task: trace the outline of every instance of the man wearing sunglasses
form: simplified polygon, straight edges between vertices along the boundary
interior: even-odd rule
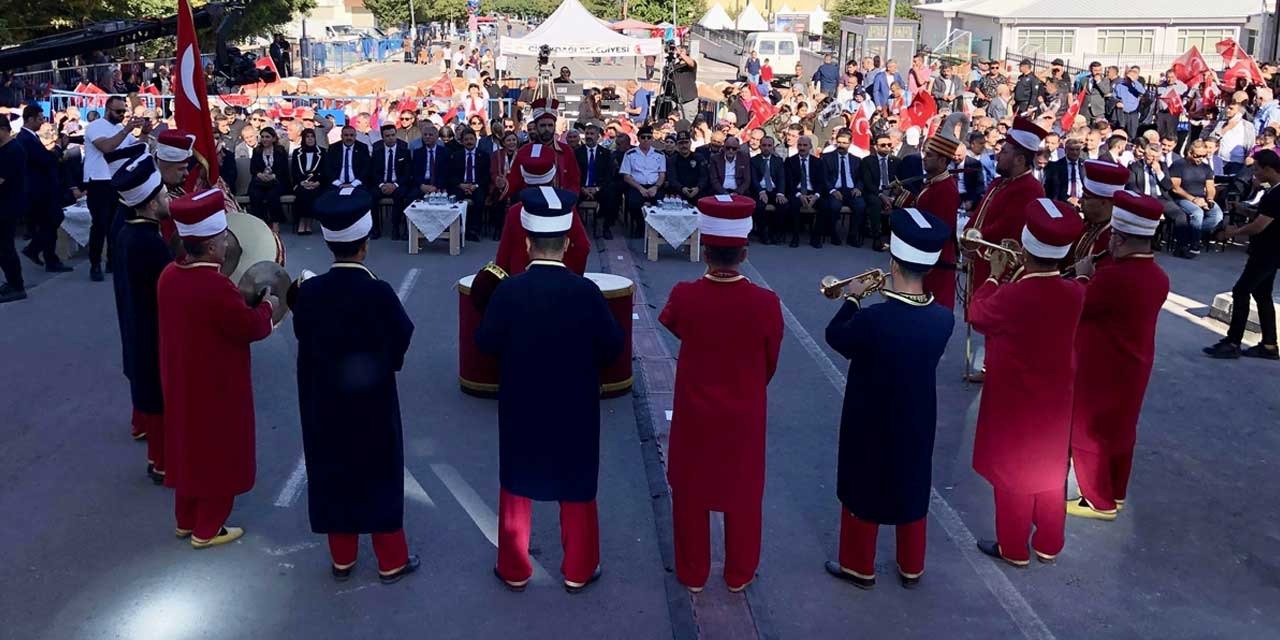
[[[112,176],[104,155],[123,145],[127,146],[137,142],[132,132],[139,129],[144,136],[150,132],[152,125],[144,118],[129,118],[127,122],[128,107],[123,97],[111,97],[106,103],[103,117],[89,124],[85,131],[83,179],[87,186],[87,202],[91,217],[90,241],[88,246],[91,279],[98,282],[104,279],[101,263],[103,247],[108,246],[108,256],[114,239],[108,237],[108,232],[118,195],[111,186]],[[56,262],[45,265],[47,269],[70,269]],[[39,264],[45,263],[32,253],[24,249],[24,254]],[[108,263],[107,272],[112,269]]]

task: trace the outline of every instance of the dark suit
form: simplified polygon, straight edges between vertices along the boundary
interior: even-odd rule
[[[293,181],[293,193],[295,201],[291,210],[296,221],[312,217],[312,207],[315,200],[324,189],[321,177],[321,167],[324,154],[318,147],[299,147],[293,151],[290,166],[290,170]],[[308,181],[313,181],[322,184],[313,189],[306,189],[300,185]]]
[[[798,241],[799,217],[802,205],[799,196],[803,194],[817,194],[818,198],[813,207],[819,217],[823,211],[823,202],[830,189],[830,182],[827,177],[824,164],[819,157],[808,156],[808,167],[809,185],[805,186],[802,160],[802,156],[797,155],[785,160],[785,170],[787,179],[788,215],[788,222],[792,235],[791,242],[794,246]],[[810,245],[820,246],[822,236],[825,231],[825,223],[816,220],[811,230]]]
[[[785,159],[775,154],[768,156],[768,165],[766,169],[766,155],[762,153],[750,160],[751,172],[751,191],[749,195],[756,201],[755,226],[764,243],[767,244],[780,241],[780,233],[782,229],[782,213],[785,209],[785,205],[777,205],[778,194],[790,199],[786,186]],[[774,216],[768,216],[765,207],[769,204],[775,205]],[[766,189],[766,170],[769,177],[768,182],[770,186]],[[765,202],[760,200],[760,193],[765,193]]]
[[[393,201],[391,213],[392,240],[399,240],[406,229],[404,218],[404,211],[409,201],[414,198],[413,188],[415,181],[410,151],[406,142],[397,140],[392,151],[393,159],[391,166],[387,166],[387,148],[384,142],[380,140],[372,146],[368,173],[364,179],[365,185],[373,196],[375,203],[383,197],[390,197]],[[374,217],[373,237],[381,236],[381,212],[377,212]],[[388,182],[396,186],[391,194],[383,194],[381,185]]]
[[[1069,158],[1064,158],[1051,162],[1046,168],[1044,187],[1046,197],[1064,202],[1068,200],[1071,184],[1072,173],[1068,171]],[[1078,179],[1082,182],[1084,178],[1084,166],[1085,158],[1082,154],[1078,160]]]
[[[827,220],[832,225],[829,229],[833,243],[837,243],[834,226],[840,215],[840,209],[845,206],[850,207],[851,217],[848,240],[852,244],[860,244],[861,238],[859,222],[864,218],[866,205],[861,192],[860,169],[861,159],[849,153],[842,153],[837,150],[824,154],[821,159],[831,182],[831,194],[825,201],[827,212]],[[840,198],[833,197],[835,193],[840,193]]]
[[[285,222],[280,197],[288,192],[291,187],[289,161],[287,151],[277,144],[272,150],[272,156],[268,158],[261,147],[255,148],[250,161],[250,173],[252,177],[249,188],[250,206],[251,213],[270,224]],[[274,180],[263,180],[258,176],[269,168]]]
[[[1159,200],[1163,207],[1163,217],[1173,225],[1175,248],[1185,247],[1191,241],[1191,232],[1188,216],[1173,199],[1173,188],[1169,166],[1160,161],[1160,177],[1155,181],[1153,190],[1149,193],[1148,188],[1153,172],[1149,172],[1146,163],[1139,161],[1129,164],[1130,178],[1126,185],[1126,189],[1145,195],[1151,195]]]
[[[57,230],[63,221],[61,184],[57,155],[46,148],[36,135],[24,128],[18,131],[14,140],[25,152],[27,163],[25,186],[28,222],[33,226],[33,239],[28,247],[31,253],[40,253],[47,266],[61,263],[56,252]],[[104,224],[110,224],[108,217]]]
[[[580,176],[580,186],[600,189],[593,198],[580,191],[580,200],[593,200],[598,203],[597,216],[602,222],[605,229],[611,228],[616,221],[620,190],[614,187],[618,174],[618,166],[612,151],[599,145],[595,146],[593,157],[589,159],[587,146],[583,145],[574,150]]]
[[[692,205],[696,205],[697,199],[710,194],[709,158],[694,152],[682,157],[678,152],[670,155],[668,159],[666,178],[665,182],[667,191],[685,200]],[[691,197],[687,197],[682,189],[696,188],[697,192]]]
[[[870,236],[875,247],[881,235],[882,224],[881,217],[887,213],[880,197],[882,183],[888,186],[896,177],[900,160],[892,155],[886,157],[888,175],[882,179],[881,165],[878,154],[874,153],[862,159],[860,176],[862,185],[863,198],[866,206],[865,214],[868,220]],[[861,220],[854,219],[855,229],[860,232],[862,228]]]
[[[414,195],[419,198],[422,194],[421,187],[425,185],[429,185],[442,190],[446,189],[449,181],[448,169],[450,152],[443,144],[436,144],[433,149],[420,149],[414,156],[413,174],[414,178]],[[428,167],[429,161],[432,166]]]
[[[731,193],[742,195],[747,195],[750,187],[751,175],[749,155],[740,150],[736,158],[734,171],[735,187],[730,191],[725,188],[725,159],[722,153],[708,163],[708,187],[710,194],[717,195]]]
[[[20,216],[27,209],[25,185],[28,169],[25,152],[22,146],[12,139],[0,148],[0,201],[6,204],[0,211],[0,267],[8,284],[15,289],[24,289],[21,265],[14,243],[14,237]]]
[[[967,203],[970,209],[976,208],[984,196],[982,168],[979,162],[973,158],[965,157],[962,168],[963,173],[959,176],[958,187],[962,185],[963,189],[960,195],[962,207]]]
[[[351,182],[357,180],[363,182],[368,173],[370,159],[368,147],[359,142],[355,142],[351,153],[350,166],[346,168],[347,174],[344,180],[344,152],[346,148],[344,144],[331,145],[322,164],[322,170],[323,180],[327,186],[335,186],[334,181]]]
[[[469,211],[482,216],[485,199],[492,181],[490,156],[477,148],[472,151],[473,155],[470,176],[467,171],[468,151],[464,148],[449,158],[448,167],[449,192],[460,200],[469,200]],[[462,184],[478,185],[468,196],[461,188]],[[473,231],[468,233],[469,239],[478,239],[478,234]]]

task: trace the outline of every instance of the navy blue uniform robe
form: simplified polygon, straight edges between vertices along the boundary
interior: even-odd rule
[[[122,226],[114,243],[116,269],[113,274],[113,283],[121,332],[124,372],[130,383],[133,409],[150,414],[163,414],[163,402],[160,378],[157,284],[163,270],[173,259],[173,255],[161,235],[159,223],[140,218],[131,218],[130,222]]]
[[[509,493],[540,501],[587,502],[596,498],[599,462],[600,418],[599,382],[601,370],[618,357],[623,347],[623,335],[597,285],[565,268],[561,263],[534,260],[524,273],[505,279],[494,291],[475,337],[479,349],[499,359],[501,368],[499,398],[499,455],[500,485]]]
[[[308,504],[312,531],[318,533],[392,533],[403,528],[403,439],[395,372],[401,370],[414,328],[393,288],[357,263],[338,263],[327,273],[307,280],[299,287],[293,311],[294,332],[299,342],[297,372],[301,423],[308,484]]]
[[[906,524],[926,517],[930,497],[932,456],[936,424],[936,369],[953,329],[954,319],[951,310],[932,302],[920,305],[887,291],[884,302],[862,309],[855,303],[846,301],[826,329],[826,340],[831,347],[850,360],[841,421],[838,461],[837,494],[843,506],[860,519],[881,524]]]

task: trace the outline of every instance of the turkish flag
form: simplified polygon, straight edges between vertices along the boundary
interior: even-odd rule
[[[1069,132],[1073,127],[1076,116],[1078,115],[1087,93],[1087,87],[1082,89],[1068,107],[1063,116],[1060,127],[1063,132]]]
[[[195,190],[204,173],[205,184],[216,185],[219,179],[218,166],[206,85],[192,12],[188,0],[179,0],[178,10],[177,57],[177,72],[174,88],[174,112],[177,128],[196,136],[192,152],[204,171],[192,171],[188,177],[186,187],[187,193]]]
[[[752,90],[754,97],[749,98],[743,102],[750,114],[750,117],[746,127],[748,131],[757,127],[762,127],[764,123],[775,116],[778,112],[778,108],[774,105],[766,98],[762,97],[757,90]]]
[[[446,72],[441,78],[432,85],[429,90],[429,94],[435,97],[452,97],[454,93],[454,87]]]
[[[274,79],[271,81],[274,82],[281,77],[273,59],[269,56],[261,56],[256,61],[254,65],[256,69],[263,70],[268,70],[274,74]],[[267,84],[260,80],[258,84]]]
[[[865,156],[869,154],[871,149],[871,143],[870,120],[865,109],[861,108],[857,108],[854,112],[850,126],[852,134],[851,146],[860,152],[860,155]]]
[[[1193,45],[1189,50],[1174,60],[1171,66],[1178,80],[1188,84],[1192,83],[1204,73],[1211,70],[1207,62],[1197,48]]]
[[[1181,114],[1184,110],[1182,98],[1182,91],[1179,91],[1179,87],[1184,85],[1179,84],[1168,88],[1159,99],[1167,105],[1168,113],[1175,115]]]
[[[901,111],[899,115],[900,120],[899,127],[904,132],[913,126],[918,127],[923,131],[927,131],[929,127],[929,122],[937,113],[936,103],[927,90],[920,90],[912,99],[910,105]]]

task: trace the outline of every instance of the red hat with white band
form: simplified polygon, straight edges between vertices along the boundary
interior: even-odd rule
[[[555,149],[551,146],[538,143],[525,145],[517,154],[517,166],[527,186],[551,185],[556,171],[555,160]]]
[[[157,144],[155,154],[157,160],[168,162],[186,162],[191,156],[196,136],[177,130],[170,129],[159,134],[156,140]]]
[[[532,103],[532,119],[535,123],[540,120],[547,119],[554,121],[558,118],[558,113],[559,103],[555,99],[539,98]]]
[[[1086,194],[1095,197],[1111,199],[1116,192],[1123,190],[1130,176],[1129,168],[1118,164],[1103,160],[1089,159],[1084,164],[1084,174],[1083,187]]]
[[[698,227],[701,237],[701,243],[708,246],[740,247],[748,245],[748,237],[753,225],[752,216],[755,210],[755,201],[748,197],[737,195],[717,195],[700,198],[697,203],[698,214]]]
[[[215,236],[227,229],[227,220],[225,210],[225,198],[221,189],[210,189],[178,198],[170,202],[170,212],[179,234],[182,238],[203,239]]]
[[[1022,233],[1021,240],[1024,249],[1031,255],[1041,259],[1056,260],[1066,257],[1075,241],[1080,238],[1083,232],[1083,221],[1072,205],[1045,198],[1039,198],[1030,202],[1025,209],[1026,224]]]
[[[1048,132],[1033,121],[1021,116],[1016,116],[1013,122],[1013,126],[1008,131],[1007,140],[1011,140],[1025,149],[1034,152],[1039,150],[1042,142]]]
[[[1122,189],[1113,196],[1114,205],[1111,224],[1113,230],[1130,236],[1149,237],[1154,236],[1163,214],[1163,206],[1160,200],[1153,197]]]

